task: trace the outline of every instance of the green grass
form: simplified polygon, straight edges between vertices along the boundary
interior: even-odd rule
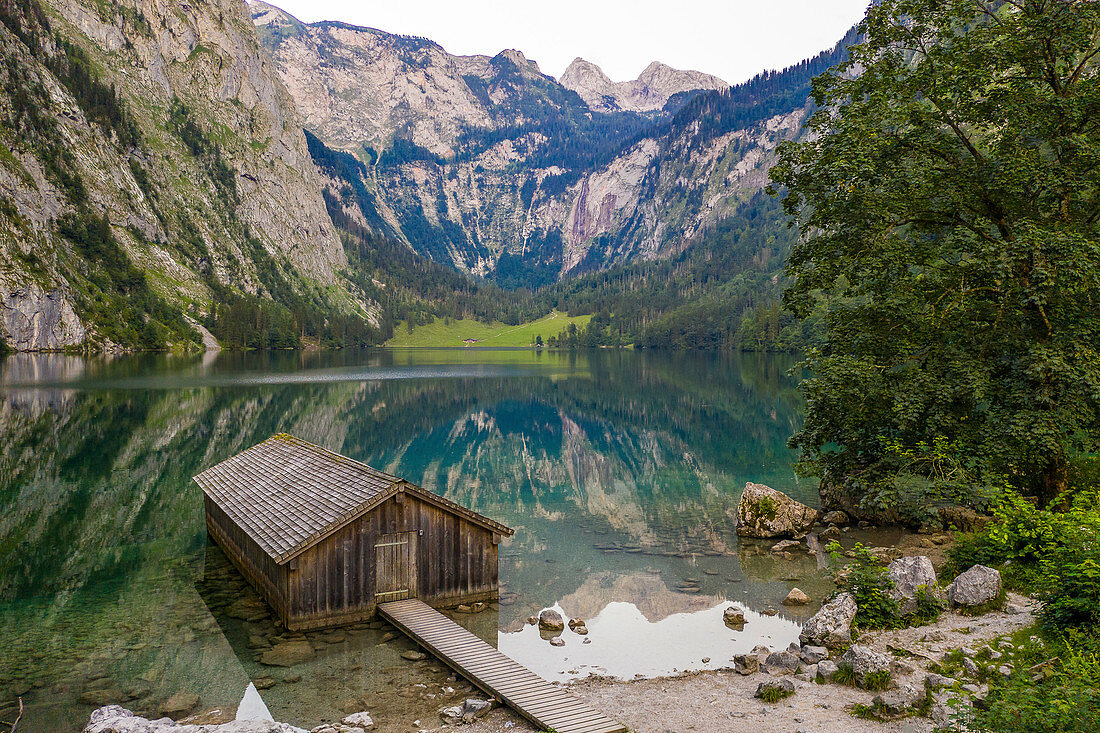
[[[430,324],[418,326],[410,333],[403,322],[395,328],[395,335],[384,345],[396,347],[526,347],[531,345],[537,335],[541,335],[544,341],[566,329],[570,323],[575,323],[579,330],[585,328],[592,315],[571,316],[555,311],[538,320],[518,325],[509,325],[500,322],[488,324],[472,320],[451,320],[449,324],[438,318]],[[465,343],[466,338],[477,340],[470,343]]]

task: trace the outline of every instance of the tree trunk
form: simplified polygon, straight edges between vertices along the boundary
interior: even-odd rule
[[[1037,496],[1041,506],[1052,509],[1065,508],[1063,504],[1068,505],[1070,498],[1066,492],[1069,481],[1069,471],[1068,462],[1064,454],[1058,454],[1049,459],[1045,470],[1040,478]]]

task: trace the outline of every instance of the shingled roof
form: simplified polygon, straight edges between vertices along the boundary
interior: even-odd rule
[[[193,479],[210,498],[276,562],[282,564],[400,491],[416,495],[498,533],[511,536],[513,530],[411,483],[287,434],[279,434],[202,472]]]

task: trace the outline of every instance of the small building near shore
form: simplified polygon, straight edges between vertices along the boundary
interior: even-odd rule
[[[312,629],[357,622],[372,617],[377,603],[414,597],[436,606],[492,600],[498,596],[498,547],[502,538],[513,535],[512,529],[407,481],[286,434],[279,434],[193,477],[204,492],[207,530],[235,565],[267,601],[289,630]]]

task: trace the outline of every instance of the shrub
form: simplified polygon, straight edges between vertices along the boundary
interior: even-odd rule
[[[841,590],[852,594],[857,604],[857,612],[852,625],[858,628],[872,629],[899,628],[904,625],[899,616],[899,603],[889,596],[892,584],[887,575],[886,567],[880,562],[861,544],[857,543],[853,549],[854,561],[842,568],[841,547],[835,540],[827,548],[831,558],[831,567]]]
[[[1015,660],[1016,672],[1009,677],[992,679],[986,704],[972,711],[968,726],[971,731],[995,731],[1003,733],[1082,733],[1100,730],[1100,639],[1095,632],[1056,637],[1048,647],[1029,650],[1022,648]],[[1027,667],[1046,661],[1050,676],[1037,682],[1032,680]]]
[[[883,691],[888,688],[891,680],[891,675],[889,671],[884,670],[867,673],[862,685],[865,689],[873,691]]]

